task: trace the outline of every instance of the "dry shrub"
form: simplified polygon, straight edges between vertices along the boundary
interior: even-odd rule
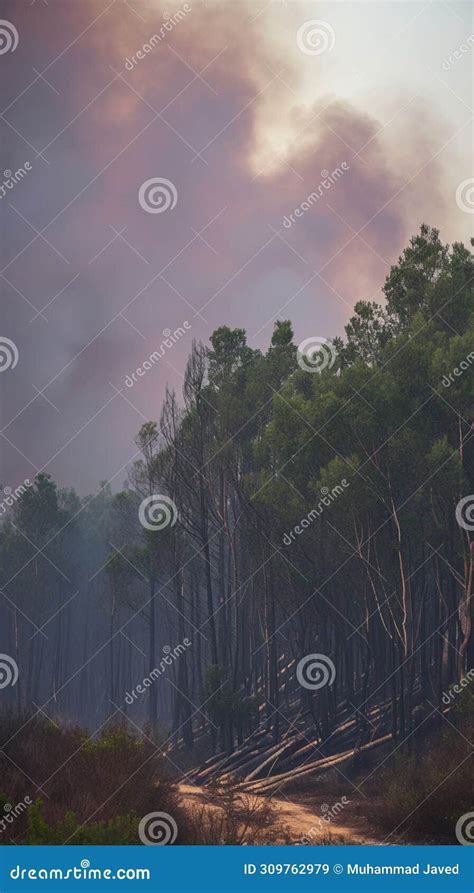
[[[208,804],[191,807],[188,813],[188,827],[190,838],[187,842],[202,845],[257,845],[284,844],[290,842],[290,836],[284,825],[278,822],[275,810],[270,801],[261,797],[240,793],[230,785],[209,786],[207,793]]]
[[[158,811],[170,814],[178,826],[177,844],[229,844],[244,845],[288,842],[284,828],[275,821],[275,811],[268,801],[234,792],[230,787],[218,787],[208,790],[214,804],[184,809],[176,786],[167,773],[164,760],[150,741],[132,735],[122,726],[107,726],[98,740],[91,741],[82,730],[74,727],[57,727],[41,717],[0,717],[0,741],[4,744],[0,756],[0,810],[6,801],[14,806],[28,796],[34,804],[27,815],[26,809],[0,836],[0,843],[32,842],[41,844],[88,843],[139,844],[138,823],[143,816]]]
[[[179,827],[186,825],[177,790],[168,775],[163,760],[150,741],[131,736],[123,727],[117,726],[105,728],[99,740],[90,741],[82,730],[72,727],[57,727],[40,717],[6,717],[0,718],[0,737],[3,747],[0,757],[0,791],[13,806],[28,796],[32,801],[43,800],[43,816],[49,825],[58,826],[72,811],[80,824],[109,821],[134,812],[140,818],[150,812],[163,811],[173,816]],[[1,842],[20,842],[25,835],[27,824],[26,811],[3,832]]]
[[[463,814],[472,811],[472,748],[468,742],[473,740],[474,726],[473,715],[474,697],[466,692],[466,696],[456,706],[449,719],[452,726],[442,721],[442,731],[417,744],[415,756],[399,756],[390,769],[375,775],[367,792],[372,795],[367,810],[368,817],[391,833],[415,835],[427,841],[446,844],[457,843],[455,835],[456,822]]]
[[[309,836],[307,832],[299,841],[291,841],[294,843],[300,843],[301,845],[322,846],[347,845],[350,841],[341,835],[334,834],[325,830],[320,832],[312,832]]]

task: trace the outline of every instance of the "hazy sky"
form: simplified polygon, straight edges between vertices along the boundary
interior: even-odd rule
[[[250,346],[267,347],[276,318],[292,318],[297,339],[340,334],[358,299],[378,298],[388,268],[423,221],[440,228],[443,239],[468,241],[472,230],[472,195],[465,181],[472,178],[472,6],[468,3],[431,2],[347,3],[181,0],[0,0],[0,184],[21,169],[11,189],[0,189],[2,300],[0,336],[11,340],[0,357],[1,415],[1,485],[13,488],[41,469],[87,493],[103,478],[120,487],[135,451],[134,437],[143,420],[158,417],[166,383],[179,391],[192,338],[205,340],[218,325],[245,326]],[[188,321],[187,331],[131,389],[124,382],[163,342],[165,335]],[[164,180],[163,205],[152,205],[161,193],[139,188],[149,180]]]

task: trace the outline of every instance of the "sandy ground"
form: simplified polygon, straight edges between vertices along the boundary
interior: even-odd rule
[[[334,810],[334,804],[328,796],[324,797],[311,794],[297,794],[287,795],[282,794],[270,799],[277,812],[277,819],[286,826],[295,843],[330,844],[382,844],[386,836],[382,832],[376,835],[363,817],[361,799],[351,800],[334,814],[330,821],[323,821],[323,816],[328,815],[328,807]],[[190,805],[207,804],[212,808],[205,789],[182,783],[179,789],[184,802]],[[393,844],[399,842],[392,836],[387,843]],[[340,799],[334,797],[334,801],[340,803]]]

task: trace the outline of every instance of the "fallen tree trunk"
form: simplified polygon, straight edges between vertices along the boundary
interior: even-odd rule
[[[343,753],[323,758],[305,766],[294,769],[289,772],[262,780],[250,783],[244,782],[240,784],[238,789],[248,793],[263,794],[270,794],[277,789],[281,791],[282,787],[298,779],[322,772],[323,771],[350,761],[356,753],[366,752],[389,742],[392,737],[390,733],[382,737],[375,740],[364,745],[357,751],[353,748]]]

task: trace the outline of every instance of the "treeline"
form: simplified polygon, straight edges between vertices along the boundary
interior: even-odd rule
[[[209,346],[194,342],[186,369],[182,400],[168,391],[158,421],[144,424],[136,440],[142,457],[132,465],[126,487],[115,495],[106,483],[95,496],[82,499],[41,474],[19,499],[0,528],[1,648],[19,664],[19,683],[1,694],[6,705],[81,721],[94,730],[111,715],[151,729],[164,728],[191,747],[197,734],[209,734],[214,748],[232,749],[259,726],[279,741],[289,729],[295,698],[323,742],[335,727],[341,704],[355,709],[359,744],[368,738],[368,706],[389,702],[391,735],[402,742],[422,719],[425,705],[441,706],[443,694],[474,665],[471,606],[474,559],[472,508],[474,488],[473,419],[474,316],[472,255],[462,244],[443,245],[436,230],[423,226],[386,277],[384,305],[360,301],[342,339],[307,338],[298,350],[290,321],[277,321],[267,353],[248,347],[245,330],[221,327],[212,334]],[[332,678],[321,688],[299,683],[295,671],[303,657],[321,654]]]

